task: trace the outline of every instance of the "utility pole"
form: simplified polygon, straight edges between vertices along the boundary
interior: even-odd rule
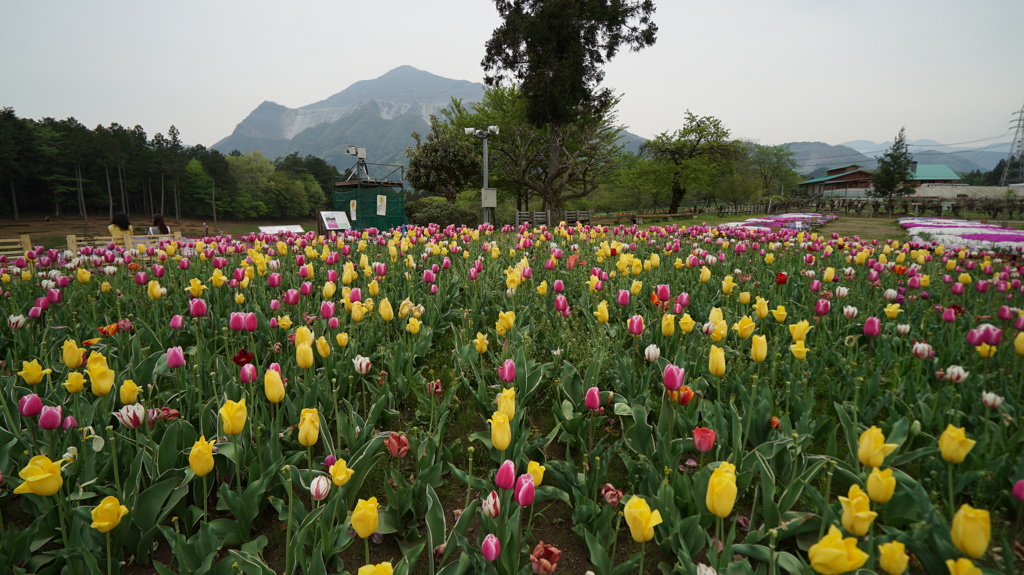
[[[1002,187],[1012,183],[1019,183],[1024,182],[1024,105],[1020,110],[1014,114],[1017,118],[1015,135],[1011,142],[1009,151],[1000,180],[999,186]]]

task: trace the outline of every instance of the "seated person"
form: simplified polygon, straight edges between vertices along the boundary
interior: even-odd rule
[[[170,234],[169,228],[166,224],[164,218],[161,214],[155,214],[153,217],[153,221],[152,226],[148,228],[147,235],[165,235]]]
[[[133,228],[124,212],[116,212],[108,228],[109,233],[115,241],[120,239],[123,243],[123,238],[126,233],[130,235],[133,234]]]

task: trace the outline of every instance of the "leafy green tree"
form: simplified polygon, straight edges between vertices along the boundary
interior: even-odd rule
[[[430,119],[430,130],[424,140],[418,132],[411,133],[416,145],[405,149],[410,164],[405,176],[415,189],[429,192],[444,198],[450,203],[454,204],[459,193],[480,181],[482,170],[481,151],[478,142],[473,138],[467,137],[465,133],[431,114]]]
[[[730,132],[719,119],[711,116],[700,117],[687,110],[685,126],[671,133],[664,132],[640,146],[642,154],[655,160],[668,172],[671,192],[669,207],[669,213],[676,213],[689,190],[695,188],[710,189],[715,179],[734,157],[742,153],[742,143],[729,140]]]
[[[653,0],[493,0],[503,22],[488,41],[482,65],[487,75],[485,81],[490,86],[500,85],[504,79],[518,83],[526,102],[526,118],[535,126],[561,126],[588,116],[600,115],[610,108],[615,98],[609,89],[599,87],[604,75],[601,67],[615,56],[623,46],[635,52],[656,42],[657,25],[651,20],[655,9]]]
[[[909,182],[913,175],[911,171],[913,162],[913,158],[908,149],[906,142],[905,128],[901,128],[892,145],[882,156],[877,158],[878,166],[871,177],[873,189],[869,191],[869,196],[890,199],[896,195],[906,195],[911,189]]]
[[[754,143],[752,153],[748,156],[751,164],[760,179],[762,190],[767,193],[771,193],[781,185],[785,186],[787,181],[793,181],[797,163],[792,152],[787,145],[766,146]]]

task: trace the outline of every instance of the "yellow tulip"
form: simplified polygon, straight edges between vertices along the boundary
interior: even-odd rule
[[[79,283],[85,284],[89,282],[91,278],[91,272],[84,268],[78,268],[76,275],[77,279]]]
[[[62,383],[68,393],[75,394],[81,392],[84,388],[85,378],[81,372],[70,372],[67,381]]]
[[[78,347],[77,341],[73,340],[66,340],[63,345],[63,361],[66,366],[71,369],[76,369],[82,366],[84,362],[84,356],[85,350]]]
[[[266,398],[272,403],[279,403],[285,398],[285,390],[281,376],[276,370],[268,369],[264,376],[264,390]]]
[[[317,352],[322,358],[326,358],[330,356],[331,350],[330,346],[328,342],[324,336],[320,336],[316,342],[316,346]]]
[[[496,326],[496,330],[499,336],[504,336],[508,331],[513,329],[516,317],[515,312],[500,312]]]
[[[117,497],[113,496],[107,496],[91,512],[92,522],[91,527],[102,533],[106,533],[112,530],[118,526],[121,520],[129,511],[127,507],[121,504]]]
[[[809,549],[808,555],[812,568],[821,575],[838,575],[858,569],[866,563],[869,555],[857,548],[857,540],[853,537],[843,538],[841,531],[833,524],[826,535]]]
[[[649,541],[654,538],[654,527],[663,522],[660,511],[656,510],[652,511],[644,498],[634,495],[626,502],[623,512],[624,517],[630,529],[631,535],[636,542],[644,542]]]
[[[378,281],[374,278],[367,286],[370,297],[376,297],[379,293],[380,290]]]
[[[826,268],[822,276],[822,283],[826,283],[825,284],[833,282],[835,275],[836,270],[832,267],[826,267]]]
[[[21,376],[28,385],[35,385],[41,382],[46,375],[52,373],[52,369],[42,369],[42,367],[36,359],[34,359],[30,362],[22,361],[22,371],[17,372],[19,376]]]
[[[349,342],[349,336],[347,332],[343,332],[336,335],[335,339],[338,346],[343,348],[347,346]]]
[[[782,305],[778,305],[776,309],[772,311],[772,314],[777,323],[783,323],[787,320],[788,314],[786,308]]]
[[[1020,331],[1017,335],[1013,340],[1015,352],[1018,356],[1024,356],[1024,331]]]
[[[113,289],[111,284],[109,282],[105,281],[101,284],[101,291],[104,293],[108,293]]]
[[[351,521],[352,526],[361,538],[366,539],[376,532],[378,525],[378,504],[375,497],[372,497],[368,500],[359,499],[352,514]]]
[[[766,359],[767,351],[767,345],[766,336],[762,335],[755,335],[752,340],[751,351],[751,357],[755,362],[760,363]]]
[[[739,321],[732,326],[732,329],[735,330],[742,339],[746,339],[750,337],[756,326],[753,320],[748,316],[743,316]]]
[[[867,492],[872,501],[879,503],[886,503],[893,497],[897,482],[893,475],[893,469],[888,469],[882,470],[875,468],[869,475],[867,481]]]
[[[892,541],[878,546],[879,556],[879,566],[889,575],[902,575],[907,569],[909,562],[909,556],[905,549],[905,545],[898,541]]]
[[[394,312],[391,304],[388,298],[384,298],[378,305],[378,311],[381,316],[385,322],[390,322],[394,317]]]
[[[903,311],[899,303],[892,303],[887,305],[884,309],[885,315],[890,319],[896,319],[899,314]]]
[[[730,295],[733,291],[736,285],[732,275],[727,275],[722,281],[722,292],[726,295]]]
[[[159,299],[162,295],[161,287],[158,281],[154,280],[150,280],[148,284],[147,289],[147,295],[151,300],[155,300]]]
[[[237,305],[241,305],[245,303],[245,298],[244,294],[240,293],[236,293],[234,296],[234,300]]]
[[[407,322],[406,331],[414,335],[418,334],[420,331],[422,323],[414,317],[410,317]]]
[[[304,344],[311,346],[314,344],[314,336],[311,330],[307,326],[303,325],[296,330],[295,335],[294,342],[296,346]]]
[[[515,401],[516,393],[514,388],[505,388],[497,395],[496,402],[498,406],[498,411],[505,415],[508,421],[513,420],[516,412],[516,406]]]
[[[679,321],[679,326],[682,331],[687,334],[692,332],[696,323],[688,313],[685,313]]]
[[[745,305],[750,304],[749,303],[751,296],[750,292],[741,292],[739,295],[739,302],[743,305]]]
[[[807,333],[813,328],[807,320],[802,320],[795,324],[791,324],[788,326],[793,342],[800,342],[805,341]]]
[[[214,469],[213,446],[213,442],[205,440],[205,436],[201,436],[194,444],[189,455],[189,463],[190,467],[197,477],[202,477],[210,473]]]
[[[991,535],[990,513],[986,510],[976,509],[964,503],[953,517],[951,528],[951,536],[954,546],[963,554],[976,559],[981,558],[987,549]]]
[[[224,405],[218,410],[221,418],[223,432],[227,435],[236,435],[242,432],[245,426],[247,415],[245,401],[245,397],[237,402],[229,400],[225,401]]]
[[[137,402],[139,392],[142,388],[136,384],[133,380],[125,380],[119,388],[119,393],[122,404],[133,404]]]
[[[990,345],[986,343],[983,343],[975,347],[975,348],[981,357],[986,359],[991,357],[997,352],[997,347]]]
[[[758,296],[753,307],[756,316],[760,319],[764,319],[769,315],[768,301]]]
[[[942,458],[949,463],[957,464],[962,462],[977,442],[967,438],[964,427],[958,428],[949,424],[940,437],[938,442]]]
[[[773,264],[776,258],[775,257],[773,253],[769,253],[765,255],[764,260],[767,265],[769,265]]]
[[[329,471],[332,481],[336,486],[341,487],[347,483],[354,473],[354,470],[347,467],[347,462],[343,459],[339,458],[330,468]]]
[[[55,462],[43,455],[37,455],[31,459],[27,465],[19,471],[19,477],[24,481],[12,492],[18,494],[31,493],[42,496],[51,496],[58,492],[64,483],[61,474],[60,461]]]
[[[359,568],[356,575],[393,575],[393,566],[389,561],[374,565],[365,565]]]
[[[709,372],[713,375],[720,377],[724,376],[726,372],[726,366],[724,353],[724,349],[714,345],[712,345],[710,350],[709,359]]]
[[[724,518],[730,515],[735,503],[737,492],[735,466],[728,462],[722,462],[713,472],[709,480],[706,495],[705,502],[709,511],[720,518]]]
[[[290,315],[285,315],[285,316],[277,318],[278,322],[278,326],[283,330],[288,330],[293,324],[292,320],[290,319]]]
[[[321,293],[324,299],[327,300],[331,299],[336,293],[337,289],[337,285],[331,281],[326,281],[322,289]]]
[[[102,365],[89,366],[86,371],[91,383],[91,391],[98,396],[106,396],[112,390],[116,373],[114,370],[107,368],[105,360]]]
[[[358,323],[362,321],[366,312],[366,310],[363,305],[359,302],[353,302],[351,312],[351,317],[354,323]]]
[[[867,467],[878,468],[883,464],[885,457],[897,449],[899,445],[885,443],[885,436],[880,428],[872,426],[860,435],[858,443],[858,458],[861,463]]]
[[[669,314],[664,314],[661,319],[661,323],[662,335],[665,337],[670,337],[674,334],[675,328],[675,315]]]
[[[794,344],[790,345],[791,352],[796,359],[800,360],[804,360],[809,350],[810,349],[805,346],[805,342],[802,340],[797,342]]]
[[[298,439],[300,444],[306,447],[310,447],[317,442],[319,435],[320,421],[318,411],[312,408],[306,408],[301,411],[300,418],[298,425],[299,430]]]
[[[966,272],[964,272],[959,275],[957,280],[960,284],[967,285],[971,284],[973,280],[970,274]]]
[[[711,273],[710,269],[702,265],[700,273],[699,280],[701,283],[705,283],[709,281],[711,277]]]
[[[961,557],[955,561],[951,559],[946,560],[946,565],[951,575],[982,575],[982,570],[975,566],[971,560]]]
[[[478,332],[476,337],[473,341],[475,349],[480,355],[486,352],[488,348],[488,339],[486,335],[482,333]]]
[[[727,336],[728,332],[728,324],[724,320],[715,322],[715,329],[711,334],[711,338],[714,343],[721,342]]]
[[[194,278],[190,280],[190,286],[184,290],[190,292],[193,297],[198,298],[202,296],[204,290],[209,289],[198,278]]]
[[[608,305],[606,300],[602,300],[597,307],[597,311],[593,312],[593,314],[599,323],[607,323],[609,320],[609,316]]]
[[[634,280],[631,285],[630,289],[630,293],[634,296],[638,295],[642,290],[643,282],[636,280]]]
[[[714,323],[724,323],[724,315],[721,309],[722,308],[714,307],[709,311],[708,321]]]
[[[296,346],[296,363],[299,368],[304,369],[308,369],[313,365],[314,359],[311,347],[308,343],[301,343]]]
[[[840,496],[838,497],[843,509],[841,520],[843,527],[852,535],[859,537],[866,535],[873,521],[877,517],[877,513],[870,510],[870,500],[868,496],[859,485],[855,484],[850,487],[847,497]]]
[[[527,472],[533,477],[535,487],[538,487],[542,485],[544,474],[546,470],[546,467],[535,461],[530,460],[528,464]]]
[[[491,425],[491,437],[493,446],[500,451],[506,450],[511,442],[511,431],[508,418],[501,411],[496,411],[492,414],[492,418],[487,420]]]

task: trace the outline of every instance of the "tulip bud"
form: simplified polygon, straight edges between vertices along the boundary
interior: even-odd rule
[[[987,409],[998,409],[1003,404],[1004,398],[992,392],[984,391],[982,393],[982,402]]]
[[[585,406],[593,412],[600,409],[600,395],[598,387],[590,387],[585,395]]]
[[[483,513],[490,518],[496,518],[500,513],[500,500],[496,491],[492,490],[488,496],[484,500],[481,506]]]
[[[60,427],[62,420],[62,407],[58,405],[59,406],[43,406],[39,415],[38,422],[39,428],[45,430],[54,430]]]
[[[39,415],[43,408],[42,399],[36,394],[29,394],[19,399],[19,414],[23,417],[33,417]]]
[[[645,357],[648,362],[656,362],[660,357],[660,348],[655,344],[650,344],[645,350]]]
[[[321,501],[327,497],[331,489],[331,480],[325,475],[318,475],[310,482],[310,494],[312,499],[316,501]]]
[[[495,479],[495,484],[500,488],[506,490],[510,490],[513,488],[515,480],[515,464],[510,460],[505,460],[496,474]]]
[[[493,562],[499,557],[501,548],[500,546],[500,542],[494,534],[488,534],[484,539],[481,548],[482,553],[487,560]]]

